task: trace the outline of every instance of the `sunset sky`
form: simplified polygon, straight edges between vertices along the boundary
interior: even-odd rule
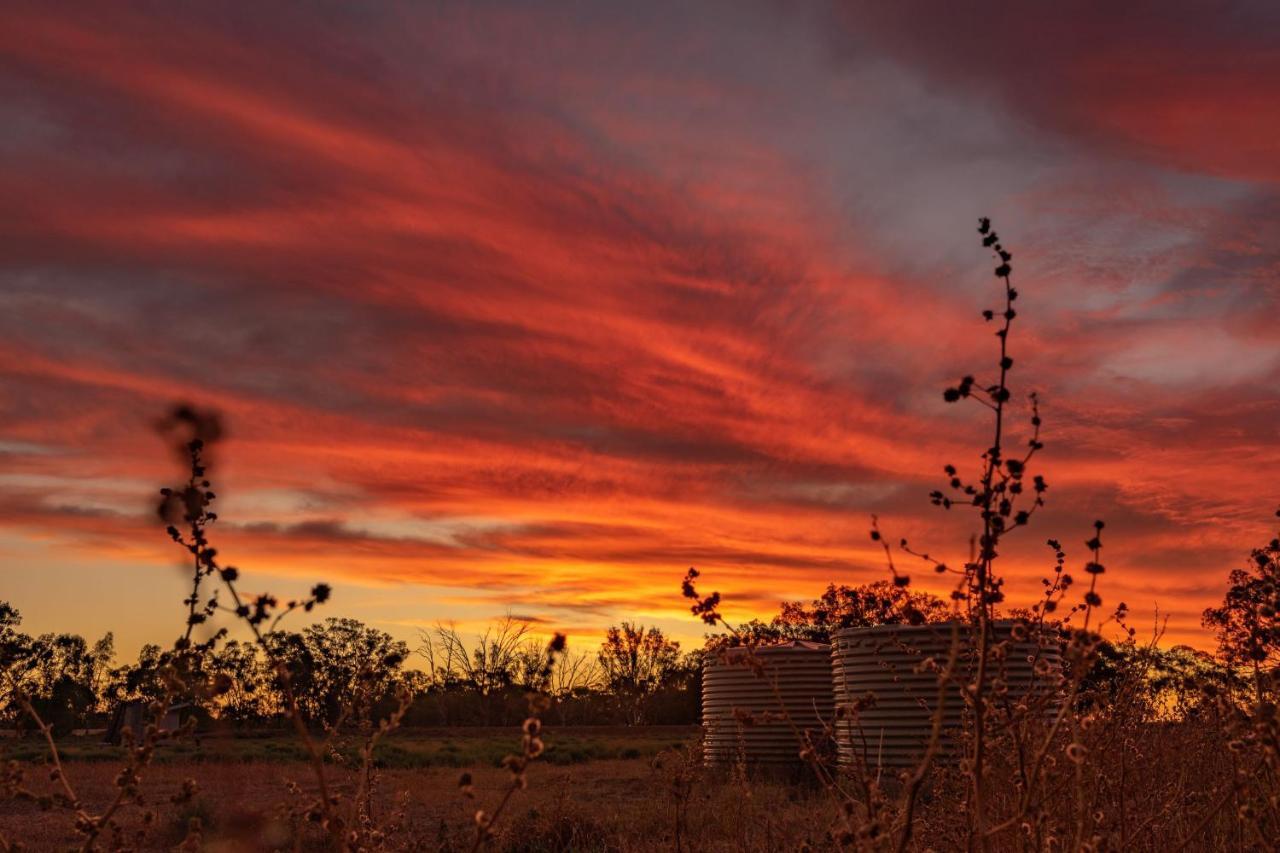
[[[1156,607],[1170,618],[1167,642],[1209,643],[1198,618],[1251,547],[1271,536],[1280,483],[1280,20],[1275,4],[982,4],[980,13],[947,3],[428,4],[137,3],[110,7],[7,2],[0,16],[0,595],[23,611],[27,631],[116,632],[122,656],[180,633],[185,579],[150,506],[179,467],[150,424],[177,400],[220,410],[230,430],[211,471],[221,497],[215,544],[250,587],[295,596],[319,579],[336,587],[321,615],[351,615],[405,639],[442,619],[469,630],[509,611],[589,644],[621,618],[659,625],[689,643],[703,633],[678,594],[683,571],[697,565],[732,619],[769,615],[781,600],[886,577],[868,519],[955,563],[964,559],[972,519],[928,505],[948,461],[972,472],[984,443],[983,409],[944,404],[941,390],[966,373],[991,374],[995,340],[979,314],[999,298],[975,220],[990,215],[1013,255],[1021,311],[1012,341],[1018,431],[1029,390],[1042,397],[1048,508],[1010,543],[1004,564],[1013,603],[1027,603],[1053,560],[1044,539],[1059,537],[1078,568],[1094,517],[1107,520],[1105,603],[1127,602],[1145,631]]]

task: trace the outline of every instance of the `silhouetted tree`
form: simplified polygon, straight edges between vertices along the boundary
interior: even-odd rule
[[[33,709],[52,727],[55,734],[62,735],[87,725],[89,716],[100,708],[108,682],[114,647],[112,635],[108,634],[91,647],[82,636],[71,634],[46,634],[33,638],[19,631],[21,614],[6,602],[0,602],[0,665],[3,669],[0,696],[4,715],[20,724],[32,722],[23,718],[16,702],[19,692],[29,700]]]
[[[235,722],[244,722],[267,718],[283,712],[282,698],[272,685],[273,674],[257,643],[232,640],[212,652],[206,662],[206,670],[220,685],[211,709],[220,718]]]
[[[1215,630],[1219,644],[1219,654],[1229,666],[1246,668],[1251,672],[1257,697],[1261,700],[1264,689],[1265,674],[1280,662],[1280,543],[1280,537],[1276,537],[1265,546],[1252,550],[1248,567],[1234,570],[1229,577],[1230,585],[1221,606],[1207,609],[1202,617],[1204,625]]]
[[[163,675],[163,669],[169,657],[158,644],[144,644],[139,650],[136,663],[123,665],[112,672],[107,698],[111,701],[141,700],[148,703],[161,700],[166,692],[166,684]]]
[[[887,581],[883,580],[860,586],[829,585],[820,597],[806,606],[798,602],[784,603],[776,621],[790,638],[828,642],[832,631],[844,628],[897,624],[921,624],[946,620],[949,614],[947,604],[941,599],[926,592],[916,592]]]
[[[567,725],[569,711],[575,702],[589,699],[594,691],[598,690],[603,684],[602,673],[597,656],[588,652],[570,652],[566,650],[565,654],[558,660],[551,673],[547,691],[551,697],[561,725]]]
[[[527,645],[532,627],[528,621],[509,615],[489,626],[470,643],[454,625],[438,625],[430,631],[419,631],[421,643],[416,652],[426,659],[432,684],[442,691],[456,690],[473,691],[480,699],[478,705],[481,717],[477,722],[487,725],[494,721],[505,703],[505,693],[520,681],[522,671],[527,682],[546,661],[533,659],[548,653],[543,649],[530,653]],[[522,684],[527,688],[534,685]]]
[[[97,698],[93,688],[96,681],[97,664],[84,638],[73,634],[45,634],[37,638],[30,646],[31,665],[28,671],[28,691],[32,697],[32,705],[44,720],[53,726],[55,733],[62,735],[84,725],[87,715],[97,706]]]
[[[21,613],[7,601],[0,601],[0,666],[8,663],[17,655],[17,650],[10,645],[16,642],[19,635],[17,629],[22,621]]]
[[[23,688],[31,660],[32,639],[18,630],[22,622],[21,613],[8,602],[0,600],[0,671],[4,672],[0,683],[0,715],[6,722],[22,720],[21,712],[17,702],[17,692]]]
[[[264,637],[270,657],[286,670],[299,706],[310,722],[333,726],[354,719],[367,719],[376,705],[388,700],[401,682],[403,665],[409,654],[407,645],[384,632],[350,618],[328,618],[322,623],[308,627],[301,632],[272,632]]]
[[[737,626],[734,632],[707,636],[708,648],[747,644],[762,645],[794,640],[828,643],[834,631],[844,628],[894,624],[920,624],[947,620],[950,614],[946,602],[926,592],[916,592],[884,580],[857,586],[831,584],[818,598],[808,603],[796,601],[782,603],[779,614],[768,623],[752,620]]]
[[[644,722],[643,706],[645,698],[657,690],[679,665],[679,643],[668,639],[659,628],[639,626],[624,621],[620,626],[609,627],[598,654],[598,658],[605,683],[618,699],[627,724],[634,725]]]

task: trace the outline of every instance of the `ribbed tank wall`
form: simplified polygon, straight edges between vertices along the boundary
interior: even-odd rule
[[[796,731],[811,731],[816,741],[832,722],[834,704],[831,648],[825,644],[796,642],[783,645],[763,647],[754,650],[760,671],[748,664],[744,650],[730,650],[723,659],[708,657],[703,673],[702,710],[705,761],[712,766],[724,766],[738,763],[780,765],[801,763],[801,743]]]
[[[913,767],[927,748],[938,703],[938,673],[923,665],[928,658],[944,668],[952,650],[954,636],[959,638],[957,673],[962,684],[971,679],[975,656],[971,628],[949,624],[918,626],[880,626],[836,631],[832,648],[834,691],[838,705],[858,707],[854,714],[841,714],[835,726],[840,763],[846,765],[857,763],[872,767]],[[1032,706],[1050,715],[1056,711],[1055,674],[1060,668],[1061,656],[1056,644],[1040,643],[1030,639],[1012,640],[1013,623],[1004,622],[993,625],[993,643],[1005,643],[1003,660],[989,662],[988,685],[1006,685],[1009,700],[1029,699]],[[953,734],[963,723],[967,710],[958,686],[953,684],[946,690],[942,716],[945,736],[942,746],[942,758],[955,755]],[[874,694],[874,700],[865,701],[868,694]]]

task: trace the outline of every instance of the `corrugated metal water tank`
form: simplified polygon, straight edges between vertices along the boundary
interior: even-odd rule
[[[705,761],[714,767],[742,763],[753,765],[784,765],[801,763],[801,744],[796,731],[811,731],[816,741],[832,720],[834,705],[831,646],[809,642],[793,642],[757,648],[754,654],[759,667],[751,667],[746,649],[731,649],[720,655],[709,656],[704,666],[702,704]],[[785,712],[790,722],[780,716]]]
[[[939,702],[937,673],[921,665],[930,657],[941,667],[947,664],[955,637],[959,638],[957,669],[962,684],[971,680],[976,655],[972,629],[967,625],[944,623],[919,626],[895,625],[845,629],[835,632],[833,646],[833,678],[836,701],[841,706],[861,705],[853,716],[842,714],[835,727],[840,764],[847,766],[857,763],[870,767],[914,767],[925,750],[932,730],[934,710]],[[1056,709],[1055,674],[1061,667],[1061,656],[1056,644],[1022,637],[1013,641],[1014,622],[993,623],[992,643],[1006,643],[1003,662],[988,664],[995,669],[991,676],[1002,680],[1012,701],[1028,697],[1050,714]],[[942,722],[949,735],[943,743],[944,758],[951,743],[950,734],[961,726],[966,710],[958,685],[951,685],[946,692]],[[874,702],[864,703],[866,694],[874,694]]]

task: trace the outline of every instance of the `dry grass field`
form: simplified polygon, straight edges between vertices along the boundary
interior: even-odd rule
[[[528,788],[518,793],[500,824],[493,849],[516,851],[584,850],[756,850],[797,849],[806,841],[821,846],[831,806],[813,785],[707,775],[689,765],[686,752],[669,744],[690,736],[693,730],[661,728],[650,730],[565,730],[560,739],[603,753],[614,747],[643,753],[631,758],[585,759],[578,763],[541,763],[530,770]],[[225,760],[208,753],[199,762],[172,750],[145,773],[143,788],[156,815],[142,850],[169,850],[182,843],[192,816],[202,821],[204,851],[291,849],[287,811],[297,799],[314,793],[309,766],[298,760]],[[447,766],[379,768],[375,780],[375,817],[389,827],[390,842],[425,850],[470,850],[475,838],[474,813],[479,808],[492,808],[509,785],[510,775],[489,761],[477,761],[467,769],[474,781],[473,797],[463,796],[458,787],[460,769]],[[0,802],[0,832],[34,850],[66,849],[78,839],[64,811],[43,812],[31,803]],[[116,762],[73,759],[67,769],[86,793],[89,808],[101,810],[112,793]],[[453,733],[453,741],[482,756],[501,739],[490,729]],[[169,800],[188,777],[199,779],[199,791],[190,802],[176,806]],[[439,734],[410,732],[393,740],[408,751],[421,747]],[[142,811],[134,808],[124,821],[133,830],[141,825]],[[335,779],[349,776],[340,765],[333,767]],[[39,764],[30,764],[33,778]],[[322,847],[317,833],[313,847]]]
[[[490,727],[453,727],[445,728],[408,728],[395,731],[379,742],[374,756],[378,768],[393,769],[496,767],[517,745],[519,734],[514,728]],[[686,745],[698,739],[698,726],[578,726],[556,729],[557,736],[538,760],[552,765],[573,765],[597,760],[650,758],[664,749]],[[306,760],[305,750],[293,733],[280,728],[263,731],[226,730],[201,733],[161,744],[153,760],[157,764],[249,763],[296,763]],[[59,749],[63,759],[79,764],[99,761],[118,766],[125,762],[125,748],[103,743],[99,735],[60,738]],[[0,757],[27,762],[43,762],[48,751],[42,739],[31,736],[21,739],[0,740]],[[341,736],[334,742],[335,760],[357,763],[358,735]]]
[[[696,727],[584,728],[548,729],[548,757],[575,745],[581,760],[534,761],[527,774],[528,787],[515,792],[484,849],[504,853],[698,851],[817,851],[884,848],[874,837],[841,844],[833,834],[851,802],[816,782],[809,768],[799,768],[789,777],[704,768],[695,749]],[[330,850],[334,842],[296,815],[317,793],[311,766],[279,754],[275,738],[205,738],[196,752],[166,743],[142,778],[143,803],[118,813],[123,849],[229,851]],[[1200,740],[1202,725],[1171,725],[1131,729],[1132,751],[1147,761],[1114,774],[1088,775],[1086,788],[1102,790],[1125,777],[1129,797],[1120,804],[1121,828],[1112,826],[1110,804],[1096,813],[1108,840],[1094,849],[1215,851],[1275,849],[1237,818],[1237,807],[1221,808],[1216,780],[1230,775],[1233,752]],[[512,730],[397,731],[390,756],[456,754],[457,766],[425,762],[375,767],[370,798],[374,844],[359,849],[466,851],[475,849],[477,810],[492,812],[511,787],[511,772],[493,764],[491,753],[514,742]],[[924,852],[965,849],[966,826],[955,810],[963,800],[964,777],[951,767],[939,766],[919,796],[915,837],[905,849]],[[0,802],[0,836],[36,851],[78,849],[82,842],[66,809],[41,810],[33,802],[11,799]],[[68,769],[89,813],[101,814],[113,794],[119,766],[85,744],[68,743]],[[335,755],[326,768],[332,792],[349,801],[355,794],[359,767]],[[47,767],[39,757],[21,762],[33,790],[53,790]],[[1069,849],[1059,843],[1028,847],[1017,835],[994,839],[988,850]],[[1007,814],[1015,790],[1001,788],[992,808]],[[197,781],[196,794],[184,803],[172,801],[189,778]],[[880,777],[883,794],[894,797],[902,790],[892,777]],[[1056,808],[1069,811],[1070,788],[1060,788]],[[154,813],[142,839],[135,839],[149,810]],[[464,772],[472,781],[470,796],[458,786]],[[199,836],[189,837],[193,817],[200,823]],[[117,839],[104,838],[101,847],[115,849]],[[14,741],[2,745],[12,755]],[[1096,748],[1106,751],[1105,735]]]

